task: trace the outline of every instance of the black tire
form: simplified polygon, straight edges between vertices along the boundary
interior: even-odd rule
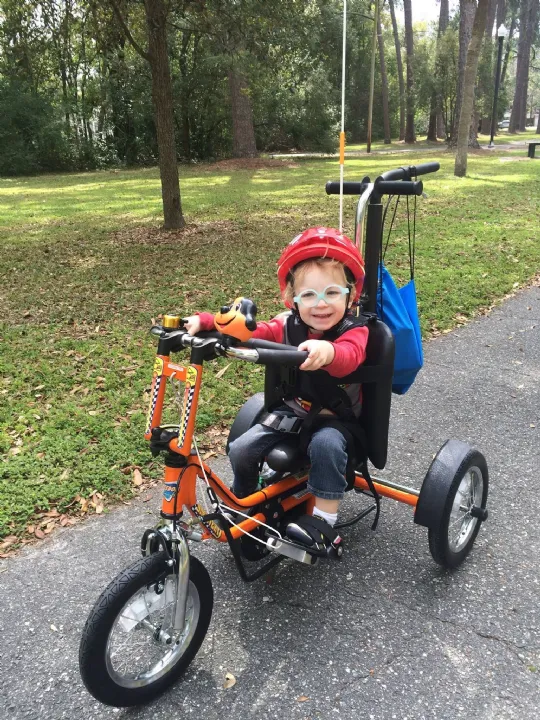
[[[447,473],[453,473],[445,496],[440,499],[444,504],[438,525],[428,529],[428,539],[430,551],[435,562],[447,568],[452,569],[460,565],[470,552],[480,529],[483,520],[487,515],[486,509],[489,481],[487,463],[482,453],[470,447],[456,467],[447,467]],[[436,513],[438,508],[433,508]],[[471,513],[473,506],[475,510]]]
[[[169,645],[156,639],[156,632],[166,632],[166,620],[172,616],[170,600],[176,588],[175,575],[166,563],[167,556],[163,551],[139,560],[119,574],[104,591],[92,609],[83,631],[79,651],[79,662],[82,679],[89,692],[102,703],[117,707],[128,707],[145,703],[162,692],[182,675],[198,651],[208,630],[213,606],[213,591],[208,571],[197,558],[190,557],[189,584],[185,628],[181,637]],[[122,675],[122,668],[118,669],[118,660],[125,662],[123,653],[114,654],[114,633],[120,629],[122,637],[130,638],[136,634],[139,641],[147,642],[145,647],[139,642],[137,646],[137,662],[146,650],[153,655],[163,652],[163,657],[147,670]],[[157,627],[148,628],[159,610],[163,610],[163,622]],[[124,653],[129,651],[127,642],[122,648]]]

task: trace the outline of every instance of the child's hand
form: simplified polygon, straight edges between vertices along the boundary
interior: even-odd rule
[[[333,344],[327,341],[313,339],[305,341],[298,346],[298,350],[303,351],[308,351],[309,355],[302,365],[298,367],[302,370],[315,371],[327,365],[333,361],[335,354]]]
[[[188,333],[193,336],[199,332],[201,328],[201,323],[199,314],[198,315],[190,316],[184,319],[184,326]]]

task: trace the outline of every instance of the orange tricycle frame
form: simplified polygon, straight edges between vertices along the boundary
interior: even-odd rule
[[[184,383],[183,401],[177,435],[168,442],[169,453],[183,460],[165,465],[164,482],[161,510],[161,516],[168,520],[179,520],[186,510],[202,530],[201,540],[215,539],[221,542],[227,542],[229,533],[225,533],[219,523],[197,503],[196,490],[197,480],[203,479],[220,502],[233,510],[247,511],[258,507],[262,510],[230,527],[230,536],[235,540],[254,530],[267,520],[263,510],[278,502],[285,513],[305,502],[308,512],[315,500],[305,488],[308,476],[307,472],[290,475],[242,499],[236,497],[232,491],[192,449],[196,418],[203,373],[203,363],[180,364],[171,361],[169,355],[156,354],[145,433],[146,440],[152,440],[154,429],[160,428],[167,384],[170,378]],[[401,485],[374,477],[373,485],[380,496],[390,498],[416,508],[419,492]],[[353,489],[362,492],[369,492],[368,482],[357,472]]]

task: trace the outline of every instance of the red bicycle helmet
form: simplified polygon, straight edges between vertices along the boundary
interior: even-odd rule
[[[359,251],[349,238],[333,228],[317,227],[307,229],[294,238],[285,249],[279,258],[277,274],[282,298],[284,295],[288,278],[294,267],[303,261],[312,258],[331,258],[343,263],[351,272],[355,280],[356,290],[353,302],[357,301],[361,293],[365,272],[363,259]],[[290,307],[290,302],[285,301],[286,305]]]

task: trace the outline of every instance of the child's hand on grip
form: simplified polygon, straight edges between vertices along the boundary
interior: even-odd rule
[[[183,323],[185,328],[190,335],[196,335],[200,331],[201,327],[200,315],[195,315],[184,318]]]
[[[303,342],[298,346],[298,350],[303,351],[308,351],[309,355],[302,365],[298,367],[302,370],[315,371],[327,365],[333,361],[335,353],[332,343],[322,340],[311,339]]]

